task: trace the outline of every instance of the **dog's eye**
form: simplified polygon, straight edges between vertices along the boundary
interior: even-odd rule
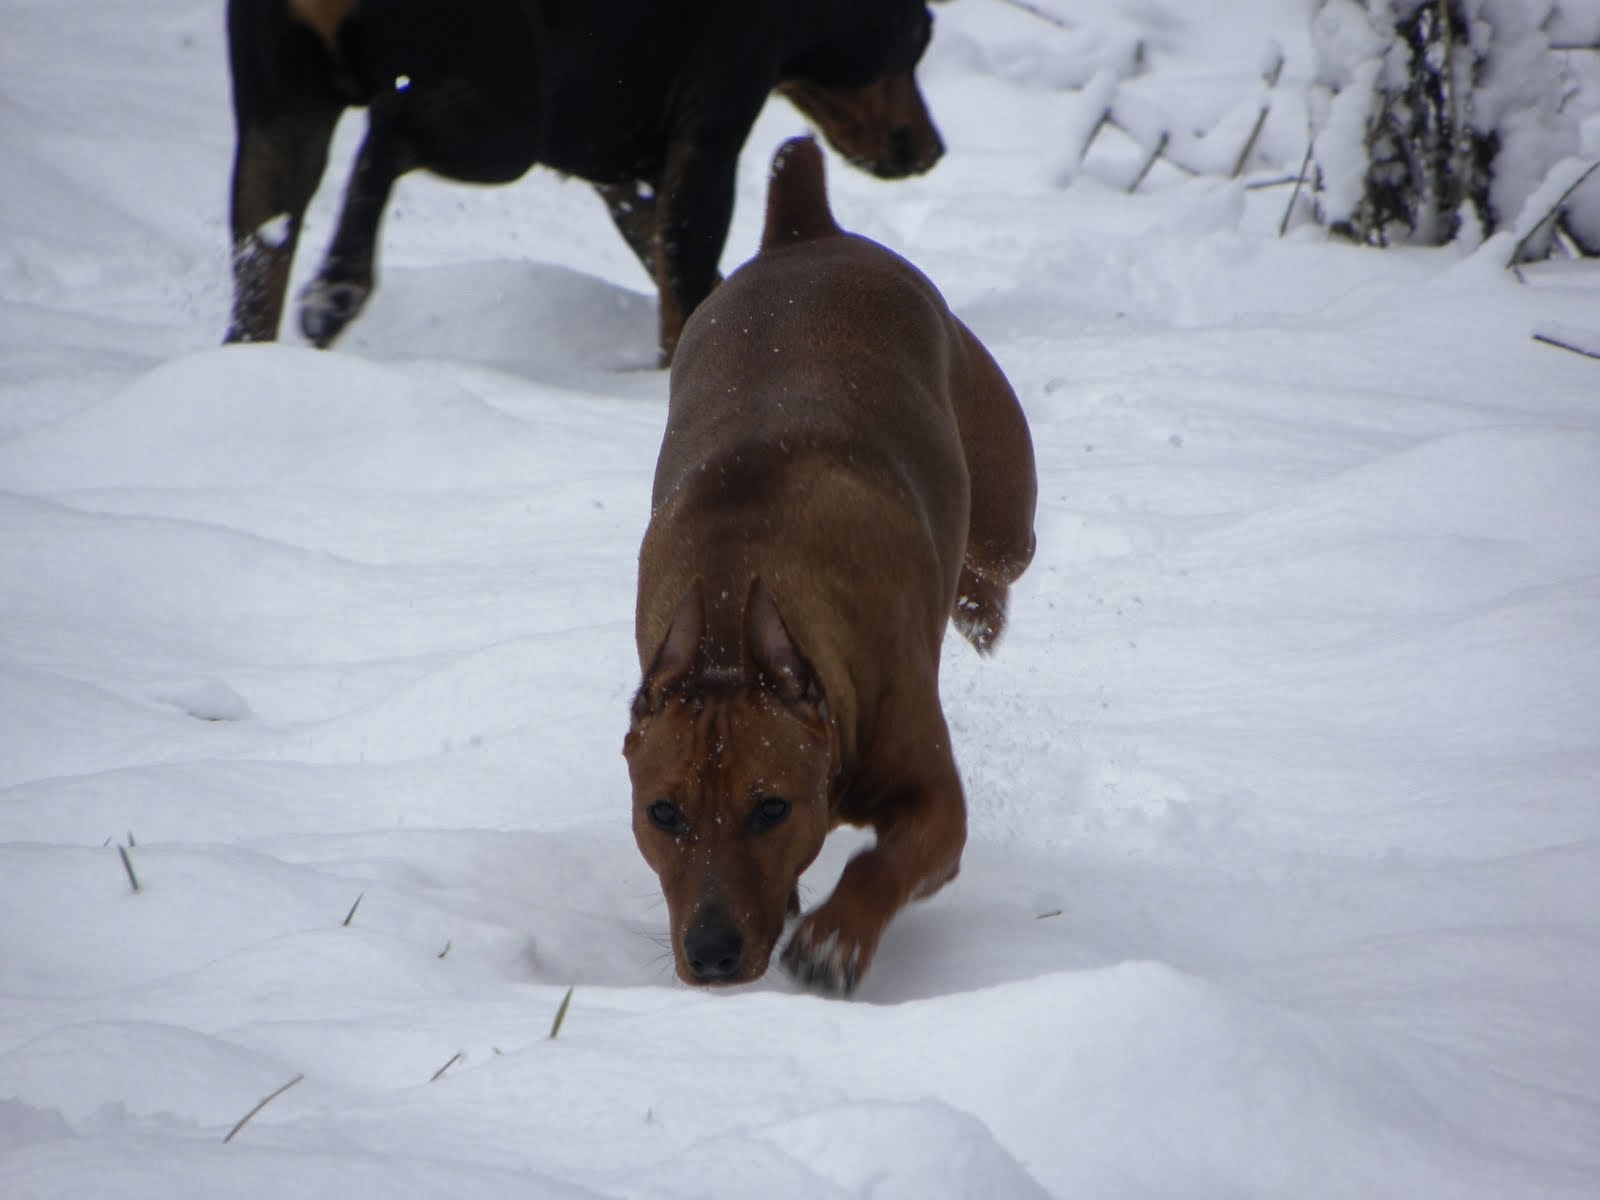
[[[790,803],[784,798],[770,795],[764,797],[758,802],[752,818],[752,826],[758,833],[770,829],[782,822],[790,813]]]
[[[686,831],[687,824],[680,809],[670,801],[660,800],[651,805],[648,810],[648,815],[652,823],[659,829],[675,836],[680,835]]]

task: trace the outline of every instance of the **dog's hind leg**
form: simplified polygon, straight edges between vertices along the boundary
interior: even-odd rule
[[[379,99],[370,109],[368,130],[347,183],[337,230],[316,276],[301,293],[299,304],[300,327],[307,339],[320,348],[326,348],[359,313],[372,291],[377,238],[382,216],[397,178],[413,165],[403,138],[397,137]]]
[[[952,392],[971,483],[971,509],[966,553],[952,619],[957,628],[980,653],[990,652],[1004,631],[1009,587],[1031,563],[1035,548],[1034,522],[1037,487],[1032,441],[1022,409],[1005,375],[979,340],[957,320],[958,341]]]
[[[654,190],[644,181],[631,181],[625,183],[592,185],[606,203],[615,226],[648,274],[654,277],[657,270],[658,214],[660,207]],[[713,271],[711,287],[717,286],[723,280],[720,271]]]
[[[264,6],[236,3],[229,6],[229,35],[237,138],[231,192],[233,302],[226,342],[260,342],[276,338],[295,249],[300,235],[304,213],[325,168],[331,134],[346,101],[338,91],[328,51],[309,30],[294,25],[263,28]]]
[[[392,87],[374,98],[368,108],[368,128],[346,188],[337,228],[318,273],[300,297],[300,319],[303,332],[315,345],[326,348],[359,313],[375,287],[376,248],[381,222],[396,180],[411,169],[423,168],[450,179],[479,184],[507,183],[517,179],[535,163],[542,138],[542,99],[537,81],[501,88],[478,87],[462,75],[446,75],[433,84],[416,83],[399,74]],[[516,63],[530,75],[536,66],[530,45]]]
[[[656,259],[657,219],[657,201],[654,191],[638,180],[622,183],[599,183],[592,185],[605,202],[613,222],[626,243],[650,275],[654,276]]]
[[[680,140],[670,146],[658,196],[654,271],[659,293],[658,325],[659,366],[670,366],[685,321],[720,282],[719,262],[733,213],[739,142],[722,140],[698,144]]]

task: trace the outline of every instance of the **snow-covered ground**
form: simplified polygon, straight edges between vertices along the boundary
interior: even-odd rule
[[[1102,0],[1059,6],[1071,30],[993,0],[944,4],[922,78],[951,151],[927,178],[886,185],[832,163],[839,218],[918,261],[1004,364],[1031,418],[1042,476],[1038,559],[1016,591],[1011,635],[990,662],[951,637],[943,687],[971,802],[971,842],[959,882],[897,921],[855,1002],[801,995],[778,974],[733,994],[693,991],[673,981],[658,886],[633,846],[620,744],[637,671],[631,636],[634,565],[664,408],[650,288],[587,188],[539,171],[514,188],[474,190],[407,178],[387,222],[380,293],[333,353],[295,343],[218,349],[227,311],[225,200],[232,136],[215,0],[7,0],[0,12],[0,1133],[0,1196],[21,1198],[348,1197],[1593,1197],[1600,1194],[1600,364],[1532,340],[1538,329],[1600,330],[1600,272],[1570,261],[1505,272],[1505,247],[1378,252],[1332,243],[1300,218],[1276,236],[1290,191],[1225,178],[1254,121],[1272,40],[1288,61],[1245,180],[1292,177],[1305,150],[1308,23],[1298,0]],[[1120,86],[1123,124],[1172,128],[1197,178],[1160,163],[1129,197],[1143,154],[1113,128],[1077,152],[1140,40],[1146,69]],[[801,120],[774,102],[747,146],[727,267],[753,249],[768,154]],[[360,119],[343,125],[300,266],[319,254]],[[824,895],[856,839],[839,834],[807,882]],[[256,1101],[300,1078],[226,1142]]]

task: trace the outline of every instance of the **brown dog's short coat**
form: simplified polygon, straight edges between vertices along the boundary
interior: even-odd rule
[[[872,826],[877,842],[851,859],[831,897],[801,920],[782,961],[801,980],[827,991],[850,992],[868,968],[886,924],[907,901],[933,893],[956,874],[965,840],[965,803],[938,695],[938,672],[945,625],[950,618],[978,649],[987,650],[1003,630],[1007,589],[1032,559],[1036,486],[1031,439],[1014,393],[992,358],[917,268],[878,244],[840,231],[827,205],[821,152],[810,139],[794,139],[774,158],[762,250],[704,302],[686,325],[671,377],[670,407],[640,559],[636,633],[643,675],[624,748],[632,781],[635,838],[665,891],[678,976],[691,983],[736,983],[760,977],[798,899],[797,882],[837,823]]]

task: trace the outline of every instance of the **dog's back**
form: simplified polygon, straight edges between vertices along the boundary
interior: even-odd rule
[[[966,543],[969,503],[968,472],[950,389],[953,320],[935,287],[911,264],[875,242],[841,231],[827,205],[821,151],[807,138],[786,144],[774,163],[762,249],[705,302],[686,326],[678,368],[673,371],[667,430],[655,476],[654,507],[679,509],[701,540],[726,517],[733,534],[724,548],[757,574],[767,568],[767,537],[752,537],[748,520],[758,510],[775,558],[810,561],[813,593],[848,589],[851,609],[881,604],[890,626],[876,632],[887,646],[911,634],[919,650],[936,652],[954,597]],[[902,596],[906,574],[926,581],[916,594],[915,620]],[[677,578],[665,590],[676,598]]]

